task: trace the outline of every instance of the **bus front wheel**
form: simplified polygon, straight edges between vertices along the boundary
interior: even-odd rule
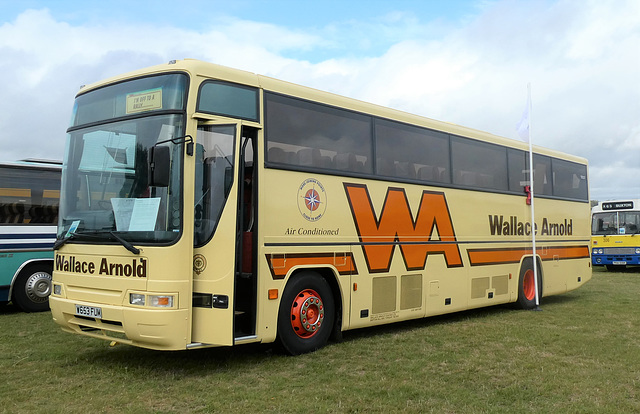
[[[518,287],[518,296],[517,303],[520,308],[528,310],[536,307],[536,299],[535,280],[533,266],[533,261],[530,257],[523,261],[520,271]],[[542,297],[542,272],[538,261],[537,272],[538,299]]]
[[[14,303],[25,312],[37,312],[49,310],[48,300],[51,290],[52,271],[50,267],[45,265],[40,264],[25,267],[18,276],[14,285],[12,299]]]
[[[285,351],[292,355],[297,355],[314,351],[324,346],[327,342],[332,330],[335,316],[334,300],[329,283],[317,273],[308,271],[294,277],[288,284],[284,291],[280,305],[278,316],[278,340]]]

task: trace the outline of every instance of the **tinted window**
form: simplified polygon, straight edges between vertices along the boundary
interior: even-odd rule
[[[509,175],[508,179],[509,183],[509,190],[516,192],[523,192],[525,186],[529,185],[528,162],[528,154],[524,151],[512,149],[507,149],[508,161],[508,167]]]
[[[202,84],[198,100],[198,111],[208,113],[217,114],[249,120],[258,121],[258,90],[254,88],[217,81],[209,81]]]
[[[376,173],[380,175],[436,182],[450,182],[449,151],[449,140],[447,134],[385,120],[378,120],[376,122],[375,134],[376,138]]]
[[[373,174],[393,180],[423,181],[427,183],[451,183],[471,189],[480,189],[524,195],[524,187],[529,185],[529,153],[525,151],[392,121],[273,93],[265,92],[266,162],[272,166],[293,166],[333,171]],[[538,196],[551,196],[588,201],[587,166],[534,153],[534,194]],[[372,121],[375,123],[372,137]]]
[[[265,93],[266,109],[267,162],[354,172],[372,172],[371,156],[372,152],[371,125],[371,117],[331,107],[269,93]]]
[[[537,154],[533,154],[534,170],[534,195],[553,195],[552,187],[551,164],[551,159],[550,157]]]
[[[474,187],[501,190],[507,190],[507,163],[506,148],[500,146],[458,137],[452,137],[451,144],[453,175],[453,182],[460,185]]]
[[[552,159],[553,175],[553,192],[555,196],[585,200],[588,200],[587,179],[587,170],[585,165],[578,164],[558,159]]]
[[[102,88],[80,95],[76,99],[71,122],[71,127],[125,116],[160,110],[183,110],[188,79],[184,74],[172,74],[147,77],[120,83]]]
[[[57,222],[60,185],[60,170],[19,168],[15,167],[0,167],[0,223],[17,224],[29,223],[34,224],[53,224]]]

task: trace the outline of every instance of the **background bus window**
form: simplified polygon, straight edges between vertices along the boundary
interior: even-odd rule
[[[619,212],[619,232],[621,235],[624,231],[624,234],[639,234],[640,230],[640,211],[630,211],[626,212]]]
[[[0,223],[15,224],[57,224],[60,186],[60,171],[55,171],[30,169],[26,168],[0,167]]]
[[[375,132],[376,152],[377,156],[376,163],[376,173],[380,175],[402,178],[415,179],[425,181],[446,183],[450,182],[449,150],[449,140],[447,134],[380,119],[376,119]]]
[[[609,235],[618,233],[618,227],[617,212],[607,212],[605,213],[598,213],[594,214],[592,222],[592,235]]]

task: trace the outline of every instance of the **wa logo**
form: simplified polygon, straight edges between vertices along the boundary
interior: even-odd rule
[[[428,255],[443,255],[448,267],[459,267],[463,265],[445,195],[441,192],[423,191],[421,199],[414,215],[404,189],[389,187],[380,213],[377,215],[366,185],[343,183],[357,232],[360,238],[366,262],[370,272],[388,272],[397,245],[398,245],[407,270],[424,270]]]

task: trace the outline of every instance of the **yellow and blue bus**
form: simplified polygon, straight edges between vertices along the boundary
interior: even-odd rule
[[[533,161],[536,216],[532,223],[528,189],[529,164],[526,144],[482,132],[401,112],[243,71],[193,60],[183,60],[140,70],[84,87],[76,97],[63,166],[60,212],[51,303],[53,319],[64,331],[147,348],[164,350],[276,342],[292,354],[314,351],[347,330],[512,302],[524,308],[535,307],[535,298],[577,289],[591,278],[587,160],[536,146]],[[539,292],[535,292],[534,261],[537,265]],[[537,234],[537,250],[532,252],[532,235]]]
[[[51,280],[53,268],[53,247],[56,237],[56,232],[61,170],[61,162],[31,159],[10,163],[0,163],[0,303],[12,302],[24,311],[30,312],[49,310],[48,299],[51,290]]]
[[[600,202],[592,210],[592,261],[594,266],[605,266],[609,270],[621,270],[629,266],[640,265],[640,199],[619,200]]]

